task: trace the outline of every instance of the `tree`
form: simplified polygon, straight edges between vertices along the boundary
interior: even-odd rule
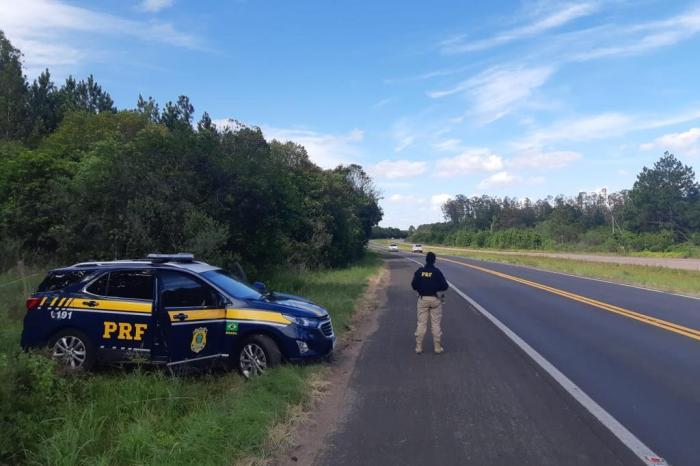
[[[171,100],[166,104],[161,117],[160,122],[171,129],[191,129],[192,120],[194,112],[194,108],[187,96],[181,95],[174,104]]]
[[[30,135],[33,139],[38,140],[45,135],[51,133],[56,130],[61,119],[60,108],[60,101],[57,90],[54,84],[51,80],[50,74],[47,68],[34,81],[29,91],[29,102],[30,118],[32,126]]]
[[[142,95],[139,94],[137,105],[137,112],[145,115],[148,120],[153,123],[156,123],[160,121],[160,112],[159,107],[157,103],[150,95],[147,100],[143,99]]]
[[[92,75],[89,75],[87,80],[76,81],[72,76],[69,76],[59,92],[61,103],[61,110],[63,115],[69,112],[76,111],[81,111],[90,113],[111,112],[116,111],[113,101],[109,93],[103,90],[101,86],[97,83]]]
[[[139,96],[135,110],[117,111],[109,94],[90,76],[82,82],[70,76],[57,90],[47,69],[28,88],[22,74],[19,51],[0,35],[1,78],[8,84],[0,90],[4,113],[0,114],[0,129],[4,130],[0,147],[0,268],[25,254],[44,262],[139,257],[153,251],[191,250],[199,257],[225,266],[240,262],[252,275],[271,268],[343,265],[361,256],[373,228],[382,218],[378,191],[360,165],[341,166],[333,170],[323,170],[310,160],[304,147],[293,143],[267,142],[260,128],[247,126],[231,120],[219,131],[206,111],[193,131],[194,107],[186,95],[166,104],[162,112],[154,99]]]
[[[22,55],[18,49],[14,48],[1,29],[0,32],[0,139],[8,140],[24,138],[28,132],[28,87],[26,79],[22,71],[21,61]]]
[[[687,239],[691,228],[698,228],[697,219],[700,202],[700,187],[695,180],[695,175],[692,168],[683,164],[672,154],[666,152],[654,165],[652,169],[644,167],[629,194],[629,206],[625,212],[626,225],[635,231],[644,232],[669,230],[681,239]]]
[[[205,111],[197,125],[198,131],[201,132],[206,131],[213,132],[216,128],[209,115],[208,112]]]

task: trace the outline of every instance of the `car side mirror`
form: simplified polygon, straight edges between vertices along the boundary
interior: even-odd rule
[[[264,295],[268,293],[268,290],[266,286],[263,282],[262,282],[257,281],[253,283],[253,287],[260,293]]]

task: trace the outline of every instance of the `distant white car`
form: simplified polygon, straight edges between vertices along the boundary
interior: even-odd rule
[[[413,244],[412,248],[412,252],[415,253],[422,253],[423,251],[422,245],[420,244]]]
[[[398,250],[398,245],[395,243],[391,243],[389,246],[389,250],[393,252],[397,252],[399,249]]]

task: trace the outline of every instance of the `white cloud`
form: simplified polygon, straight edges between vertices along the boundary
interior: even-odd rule
[[[452,151],[459,150],[461,143],[460,139],[453,138],[438,142],[434,146],[435,148],[442,151]]]
[[[501,156],[487,149],[470,149],[461,154],[454,157],[439,159],[436,163],[436,176],[441,177],[448,177],[469,174],[477,172],[492,171],[500,170],[503,166],[503,160]]]
[[[393,102],[395,100],[392,98],[385,98],[378,101],[371,106],[372,109],[378,109],[383,107]]]
[[[562,168],[582,158],[582,154],[571,151],[552,151],[548,152],[536,151],[531,151],[519,154],[508,162],[508,165],[513,168],[522,169],[547,169]]]
[[[378,187],[385,189],[408,189],[414,187],[414,183],[409,182],[395,181],[390,181],[378,180],[376,182]]]
[[[198,48],[202,45],[197,37],[177,31],[170,23],[135,21],[89,9],[75,6],[56,0],[24,0],[20,3],[2,0],[0,6],[1,26],[7,36],[25,55],[25,64],[31,71],[54,65],[70,65],[78,63],[86,58],[89,53],[88,45],[76,34],[83,33],[129,37],[140,40],[164,43],[175,46],[189,48]]]
[[[608,41],[613,41],[613,45],[593,45],[589,42],[583,51],[573,54],[572,59],[580,61],[621,56],[637,55],[652,50],[672,45],[688,39],[700,32],[700,8],[696,7],[676,16],[667,19],[643,23],[621,28],[617,28],[599,36]]]
[[[538,146],[545,143],[550,143],[554,141],[584,141],[596,139],[602,139],[622,134],[628,131],[635,123],[635,119],[631,116],[619,113],[605,113],[597,115],[589,116],[575,119],[569,119],[556,122],[547,127],[538,129],[531,133],[527,139],[527,144],[534,146]]]
[[[222,131],[227,130],[235,132],[246,127],[246,125],[242,123],[237,120],[230,118],[226,119],[213,119],[212,122],[218,130]]]
[[[501,171],[494,174],[483,180],[476,186],[480,189],[488,189],[498,187],[504,187],[513,185],[521,182],[522,178],[516,175],[513,175],[505,171]]]
[[[421,161],[397,160],[393,161],[387,160],[383,160],[374,165],[369,168],[369,173],[373,176],[379,178],[394,179],[415,177],[426,172],[426,163]]]
[[[534,177],[530,177],[526,179],[527,184],[532,185],[541,185],[545,183],[546,182],[546,178],[542,176],[536,176]]]
[[[402,204],[423,205],[427,202],[424,198],[409,194],[408,195],[402,194],[391,194],[387,199],[388,202],[396,204]]]
[[[693,110],[682,112],[675,112],[668,116],[641,119],[639,129],[652,129],[675,125],[689,122],[700,119],[700,109],[693,109]]]
[[[437,77],[452,75],[464,72],[465,71],[474,68],[473,64],[451,68],[439,69],[427,72],[417,75],[400,78],[389,78],[382,80],[386,84],[393,84],[403,82],[419,81],[431,79]]]
[[[449,194],[443,193],[441,194],[436,194],[431,196],[430,201],[430,205],[432,210],[437,211],[441,211],[442,205],[453,196]]]
[[[562,26],[579,18],[593,14],[598,10],[598,6],[594,3],[567,4],[559,9],[526,25],[507,31],[502,32],[490,38],[478,40],[470,42],[465,40],[465,36],[460,36],[446,40],[441,45],[442,52],[450,54],[469,52],[484,50],[520,39],[537,35]]]
[[[433,98],[439,98],[459,93],[465,94],[471,101],[473,105],[472,111],[482,124],[488,124],[510,113],[527,101],[538,88],[545,84],[556,69],[549,66],[533,67],[515,66],[491,68],[446,90],[431,91],[427,94]]]
[[[407,119],[402,117],[393,124],[392,132],[392,136],[395,141],[395,151],[400,152],[412,145],[416,139],[416,132],[411,128]]]
[[[521,141],[514,143],[515,147],[521,150],[531,150],[549,143],[565,141],[588,141],[622,136],[630,132],[660,128],[700,120],[700,110],[676,111],[670,116],[656,116],[650,117],[645,115],[611,112],[557,121],[547,126],[532,130],[530,134]]]
[[[321,133],[305,129],[288,129],[268,127],[263,127],[263,132],[267,140],[291,141],[304,146],[311,160],[323,168],[334,168],[339,165],[357,162],[361,156],[361,152],[357,144],[363,140],[364,134],[362,130],[356,129],[344,134]]]
[[[641,145],[640,148],[647,151],[657,149],[663,151],[667,150],[675,154],[680,155],[694,157],[700,155],[700,127],[696,127],[684,132],[666,134],[650,142]]]
[[[140,10],[153,13],[161,11],[163,9],[170,7],[174,2],[174,0],[144,0],[140,3],[139,8]]]

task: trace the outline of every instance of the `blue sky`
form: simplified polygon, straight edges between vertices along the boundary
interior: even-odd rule
[[[261,127],[268,139],[290,139],[305,145],[313,160],[325,167],[352,162],[365,166],[383,193],[384,225],[404,227],[441,220],[440,203],[454,194],[532,197],[631,187],[640,168],[651,165],[667,149],[698,171],[700,163],[700,1],[633,0],[444,2],[440,1],[230,1],[142,0],[128,1],[0,0],[0,27],[25,54],[25,66],[30,79],[47,66],[58,81],[71,74],[81,78],[92,72],[121,108],[134,107],[139,92],[163,102],[188,94],[199,114],[205,110],[222,126],[230,118]]]

